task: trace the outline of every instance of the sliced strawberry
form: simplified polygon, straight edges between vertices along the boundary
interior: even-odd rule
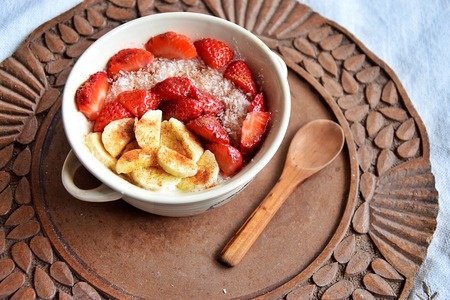
[[[99,114],[95,122],[94,127],[94,132],[102,132],[105,127],[112,121],[121,119],[126,118],[133,117],[132,113],[125,108],[119,101],[113,101],[107,103],[102,109]]]
[[[152,92],[157,94],[162,100],[171,100],[184,98],[193,96],[196,89],[191,80],[185,77],[170,77],[158,83],[152,88]]]
[[[242,126],[241,138],[240,145],[240,149],[243,155],[247,155],[255,150],[261,141],[267,129],[270,118],[271,113],[269,112],[252,111],[247,114]]]
[[[160,104],[160,108],[162,111],[164,120],[167,120],[173,117],[178,120],[183,122],[187,122],[194,119],[198,117],[202,114],[203,109],[201,103],[195,99],[191,98],[182,98],[168,101],[164,101]]]
[[[203,108],[203,114],[210,115],[217,115],[221,112],[225,110],[225,105],[219,100],[214,96],[208,93],[198,89],[196,89],[194,94],[193,95],[194,98],[198,100],[201,104]]]
[[[233,62],[227,66],[223,76],[231,81],[245,93],[249,95],[251,99],[256,96],[257,90],[256,84],[252,73],[248,66],[244,61],[239,60]]]
[[[78,109],[81,112],[91,121],[95,120],[98,116],[99,112],[103,106],[105,101],[106,96],[110,85],[107,74],[104,72],[98,72],[89,76],[89,78],[79,86],[75,94],[75,102]]]
[[[264,95],[263,93],[258,93],[251,102],[248,108],[248,112],[255,111],[263,111],[263,112],[267,110],[266,107]]]
[[[165,58],[174,59],[191,59],[197,57],[197,52],[195,47],[191,39],[184,35],[170,31],[155,36],[149,39],[145,45],[145,48],[156,56]]]
[[[232,49],[228,45],[221,41],[209,38],[205,38],[194,42],[198,54],[203,61],[209,66],[216,69],[220,69],[226,65],[233,59],[234,53]]]
[[[211,115],[203,115],[187,123],[186,126],[189,130],[197,136],[205,140],[210,143],[220,143],[229,144],[230,142],[228,134],[220,123],[217,118]]]
[[[243,163],[243,159],[242,155],[239,150],[228,144],[215,143],[213,144],[209,144],[205,147],[214,154],[220,169],[225,176],[230,176],[234,174],[239,171],[242,167]]]
[[[125,91],[119,94],[116,99],[118,101],[128,110],[136,117],[142,117],[147,111],[157,109],[158,106],[161,100],[159,96],[152,92],[144,89],[139,90]]]
[[[129,48],[121,50],[111,57],[107,64],[107,71],[108,75],[112,78],[121,72],[130,72],[137,71],[140,69],[153,63],[154,57],[152,53],[143,49],[133,48]]]

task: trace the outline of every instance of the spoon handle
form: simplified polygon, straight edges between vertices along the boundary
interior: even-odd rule
[[[273,217],[288,197],[305,178],[306,177],[299,178],[300,174],[290,171],[290,169],[285,169],[278,181],[266,197],[248,218],[245,222],[223,249],[220,255],[220,260],[225,264],[232,267],[238,264],[258,238]]]

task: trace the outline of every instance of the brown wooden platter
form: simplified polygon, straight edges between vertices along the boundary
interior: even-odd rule
[[[299,299],[344,299],[406,298],[411,290],[415,274],[423,260],[436,227],[438,197],[429,160],[429,146],[425,128],[396,75],[348,31],[294,0],[276,1],[165,0],[112,0],[108,1],[87,1],[36,29],[14,54],[0,64],[0,278],[0,298],[38,299],[228,299],[232,298]],[[201,215],[183,218],[161,217],[142,212],[121,201],[99,204],[82,202],[71,197],[63,188],[60,178],[61,167],[69,148],[62,126],[60,109],[62,89],[73,64],[90,44],[112,28],[137,17],[172,11],[202,12],[228,19],[254,32],[274,51],[281,55],[288,66],[292,100],[291,120],[284,142],[270,164],[231,202]],[[282,208],[240,265],[229,269],[216,261],[220,250],[271,188],[280,174],[289,142],[296,130],[307,122],[319,118],[334,119],[345,129],[346,147],[334,163],[299,187]],[[89,174],[81,173],[78,180],[87,185],[93,179]]]

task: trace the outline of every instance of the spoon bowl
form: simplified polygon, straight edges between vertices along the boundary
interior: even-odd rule
[[[289,148],[284,168],[278,181],[266,197],[245,222],[223,249],[220,255],[220,261],[225,264],[232,267],[239,263],[263,231],[275,214],[293,191],[304,181],[330,164],[338,156],[342,149],[345,141],[344,133],[341,127],[335,122],[328,120],[315,120],[308,123],[299,129],[292,140]]]
[[[344,136],[342,128],[339,125],[332,121],[323,119],[319,119],[308,123],[299,129],[293,138],[290,145],[286,161],[286,164],[292,164],[294,167],[306,170],[320,170],[332,162],[340,152],[344,143]]]

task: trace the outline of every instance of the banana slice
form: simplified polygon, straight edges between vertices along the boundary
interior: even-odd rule
[[[149,167],[147,168],[143,168],[132,171],[130,174],[133,181],[140,186],[146,189],[153,190],[160,190],[175,189],[176,185],[180,182],[181,178],[176,177],[171,175],[166,172],[161,168],[157,167]]]
[[[184,149],[186,152],[188,157],[192,159],[195,163],[200,158],[204,151],[202,144],[198,140],[185,126],[182,122],[174,118],[170,118],[169,122],[175,135],[177,140],[182,144]]]
[[[138,169],[157,165],[157,161],[156,152],[154,151],[139,149],[134,149],[124,153],[117,161],[115,169],[118,174],[126,174]]]
[[[142,149],[155,149],[159,147],[160,143],[160,135],[162,114],[161,110],[149,110],[135,123],[135,127],[134,129],[136,140],[139,145]]]
[[[87,134],[85,138],[85,144],[88,149],[97,159],[98,160],[107,167],[114,170],[117,160],[107,152],[102,142],[101,136],[101,132],[92,132],[88,134]]]
[[[170,123],[166,120],[163,120],[161,124],[161,145],[163,145],[185,156],[187,156],[187,154],[183,147],[183,145],[178,141]]]
[[[214,155],[210,150],[206,150],[200,158],[197,163],[198,169],[197,173],[193,176],[185,178],[184,177],[176,187],[183,191],[194,191],[203,190],[211,187],[216,184],[219,172],[219,167]]]
[[[138,144],[136,140],[132,140],[134,141],[129,142],[125,147],[123,150],[123,153],[125,153],[134,149],[140,149]]]
[[[164,169],[168,173],[177,177],[183,178],[195,175],[197,173],[198,167],[196,163],[191,159],[165,146],[160,146],[160,147],[157,153],[157,160],[160,167]]]
[[[133,127],[134,123],[134,118],[126,118],[113,121],[106,126],[102,134],[102,141],[105,148],[113,157],[117,157],[121,153],[125,147],[134,137]]]

